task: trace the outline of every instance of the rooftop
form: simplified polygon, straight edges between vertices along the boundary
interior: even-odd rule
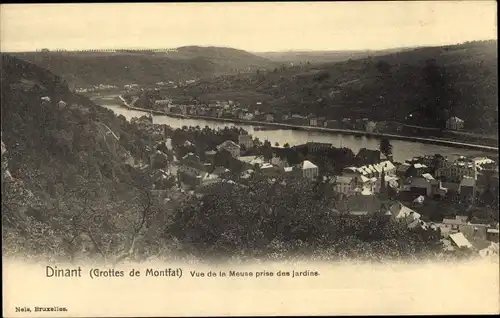
[[[345,176],[337,176],[335,179],[336,182],[339,183],[349,183],[354,179],[353,177]]]
[[[397,202],[392,205],[391,205],[389,209],[394,217],[399,219],[404,218],[410,218],[414,220],[420,218],[420,214],[407,207],[401,203]]]
[[[414,168],[418,169],[427,168],[427,166],[423,164],[417,163],[416,163],[412,166],[414,166]]]
[[[226,140],[221,144],[217,146],[217,149],[226,148],[240,148],[240,146],[234,142],[230,140]]]
[[[474,187],[475,185],[475,179],[473,178],[468,177],[464,177],[461,182],[460,184],[461,188],[462,186],[467,187]]]
[[[317,166],[311,162],[307,160],[303,161],[300,165],[301,169],[312,169],[317,168]]]
[[[432,175],[428,173],[424,173],[423,175],[422,173],[422,177],[428,180],[435,180],[433,176]]]
[[[449,237],[458,247],[465,247],[472,248],[473,246],[465,237],[462,233],[459,232],[459,233],[450,234]]]

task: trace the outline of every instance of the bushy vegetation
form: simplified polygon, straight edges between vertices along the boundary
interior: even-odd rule
[[[175,213],[166,233],[178,241],[180,250],[206,257],[236,257],[245,259],[268,258],[280,259],[289,257],[306,256],[322,259],[338,260],[344,258],[378,259],[431,257],[441,252],[440,233],[433,230],[409,230],[405,223],[394,222],[382,213],[366,217],[358,217],[336,212],[334,208],[335,203],[322,184],[292,178],[278,179],[271,182],[259,180],[251,181],[243,192],[240,186],[228,183],[221,183],[210,188],[202,199],[189,201]]]

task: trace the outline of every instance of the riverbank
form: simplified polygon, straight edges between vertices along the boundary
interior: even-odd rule
[[[443,146],[476,150],[492,153],[498,153],[498,147],[478,144],[474,144],[450,140],[444,139],[429,138],[410,136],[381,133],[371,133],[364,131],[329,128],[288,124],[272,122],[244,120],[234,118],[221,118],[205,116],[193,115],[186,116],[179,114],[173,114],[162,111],[141,108],[129,105],[123,98],[122,96],[119,97],[122,106],[132,110],[156,114],[157,115],[165,116],[182,119],[195,119],[219,122],[225,122],[246,125],[275,127],[279,129],[290,129],[338,134],[374,138],[387,138],[395,140],[398,140]]]

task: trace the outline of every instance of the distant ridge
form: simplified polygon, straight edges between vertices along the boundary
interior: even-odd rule
[[[122,85],[130,83],[154,83],[162,81],[181,81],[242,72],[251,72],[259,70],[276,68],[277,63],[266,58],[255,55],[243,50],[221,47],[184,46],[177,48],[137,49],[94,49],[74,51],[60,50],[51,51],[44,49],[37,52],[6,53],[28,61],[68,79],[72,84],[81,85],[105,84]]]

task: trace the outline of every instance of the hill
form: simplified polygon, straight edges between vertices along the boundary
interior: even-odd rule
[[[133,83],[144,84],[151,84],[162,81],[172,81],[187,80],[224,74],[251,71],[274,67],[274,62],[247,52],[230,48],[188,46],[165,52],[153,51],[87,52],[39,52],[17,53],[13,55],[24,60],[28,61],[63,77],[71,84],[82,85],[106,84],[121,85]]]
[[[428,47],[362,59],[316,65],[299,65],[277,68],[272,71],[218,77],[210,81],[200,81],[190,86],[186,93],[201,98],[224,99],[226,95],[236,100],[235,93],[245,96],[257,96],[258,100],[250,99],[237,101],[255,106],[256,101],[261,101],[263,110],[278,113],[298,113],[304,115],[314,114],[332,119],[339,119],[343,117],[360,118],[366,117],[376,120],[390,120],[434,127],[443,127],[443,121],[450,116],[457,116],[465,120],[465,130],[495,131],[498,124],[497,71],[497,40],[438,47]]]
[[[314,64],[328,63],[346,61],[350,59],[359,59],[374,56],[384,55],[392,53],[411,50],[410,48],[396,48],[394,49],[380,50],[376,51],[368,50],[350,50],[328,51],[293,51],[271,52],[257,52],[253,54],[269,59],[273,61],[282,63],[305,64],[309,63]]]
[[[30,63],[2,53],[1,68],[2,145],[2,217],[4,240],[3,255],[34,257],[38,253],[66,259],[76,256],[85,245],[84,241],[92,241],[97,248],[97,252],[105,257],[110,256],[112,251],[127,249],[135,239],[138,216],[146,214],[151,208],[141,208],[141,202],[152,203],[148,190],[147,175],[134,167],[134,160],[150,160],[146,149],[148,137],[123,117],[117,117],[110,111],[96,105],[86,98],[72,93],[59,76]],[[124,222],[124,218],[130,219],[132,223]]]

